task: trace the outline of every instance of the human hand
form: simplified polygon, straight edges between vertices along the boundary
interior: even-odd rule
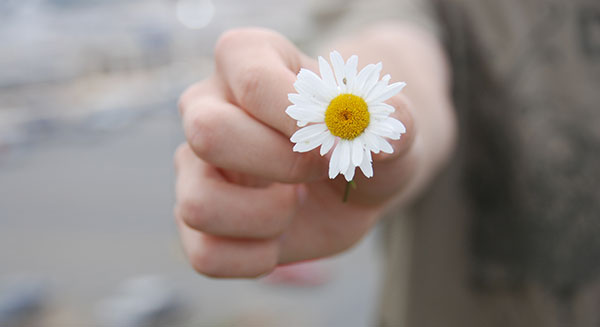
[[[294,92],[293,84],[301,67],[316,71],[317,63],[300,52],[286,39],[271,31],[259,29],[241,29],[228,32],[218,41],[215,51],[216,71],[211,77],[190,87],[181,97],[180,106],[187,143],[181,146],[174,157],[177,175],[175,216],[185,250],[193,267],[200,273],[217,277],[256,277],[271,271],[276,265],[331,255],[351,247],[367,232],[388,204],[398,197],[411,181],[415,167],[414,145],[415,131],[411,106],[404,96],[395,96],[387,102],[397,109],[392,116],[403,122],[408,132],[399,140],[390,142],[394,150],[393,154],[378,154],[373,157],[374,177],[368,179],[357,172],[355,179],[357,189],[353,190],[347,203],[341,201],[346,182],[342,175],[332,181],[328,177],[328,158],[319,156],[318,149],[304,154],[293,152],[289,138],[298,128],[295,121],[284,113],[289,103],[287,95]]]

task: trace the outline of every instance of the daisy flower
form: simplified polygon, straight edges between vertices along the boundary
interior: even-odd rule
[[[333,149],[329,165],[329,176],[332,180],[340,173],[344,175],[347,181],[353,181],[356,166],[369,178],[373,176],[372,159],[371,153],[393,153],[393,148],[384,138],[396,140],[407,130],[401,122],[389,116],[396,109],[384,102],[402,90],[406,83],[402,82],[389,84],[390,74],[380,78],[382,63],[370,64],[357,73],[358,56],[351,56],[345,63],[342,57],[336,50],[330,53],[330,59],[333,69],[324,58],[318,57],[320,76],[307,69],[300,69],[294,87],[297,92],[287,95],[292,104],[286,109],[286,113],[297,122],[297,126],[302,127],[289,138],[294,143],[293,152],[308,152],[320,146],[321,157]]]

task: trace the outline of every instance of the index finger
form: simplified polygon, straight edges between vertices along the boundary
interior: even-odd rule
[[[260,29],[232,30],[223,35],[217,44],[215,53],[217,69],[224,79],[229,88],[228,93],[229,100],[245,110],[259,121],[289,137],[295,132],[297,128],[294,120],[285,113],[286,108],[290,105],[287,94],[295,92],[293,85],[301,64],[301,54],[292,44],[283,37],[273,32]]]

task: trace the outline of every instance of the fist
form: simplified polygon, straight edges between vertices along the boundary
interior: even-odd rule
[[[279,34],[263,29],[241,29],[228,32],[221,37],[215,48],[215,73],[209,78],[190,87],[181,97],[179,106],[187,143],[179,147],[175,155],[175,166],[177,174],[175,215],[185,251],[194,269],[203,274],[216,277],[256,277],[269,272],[279,264],[321,257],[338,253],[353,245],[366,233],[386,207],[410,180],[414,163],[409,156],[415,135],[410,103],[400,95],[387,101],[397,109],[393,115],[405,124],[407,132],[400,140],[391,142],[395,153],[373,156],[375,176],[368,180],[358,174],[355,180],[359,188],[351,194],[349,203],[342,203],[341,199],[346,182],[342,176],[330,181],[328,177],[328,157],[320,157],[318,149],[305,153],[294,153],[289,138],[298,128],[295,121],[284,114],[289,103],[287,95],[294,92],[293,84],[301,67],[316,71],[317,63],[303,54]]]

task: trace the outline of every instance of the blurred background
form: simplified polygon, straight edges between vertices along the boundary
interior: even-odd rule
[[[172,153],[183,140],[176,105],[179,94],[192,83],[207,76],[212,69],[212,47],[221,32],[237,26],[256,25],[277,29],[302,47],[311,36],[311,7],[307,1],[279,0],[0,0],[0,326],[366,326],[374,318],[380,271],[375,231],[360,246],[341,256],[284,268],[261,280],[215,280],[196,275],[183,257],[172,218],[173,196]]]

